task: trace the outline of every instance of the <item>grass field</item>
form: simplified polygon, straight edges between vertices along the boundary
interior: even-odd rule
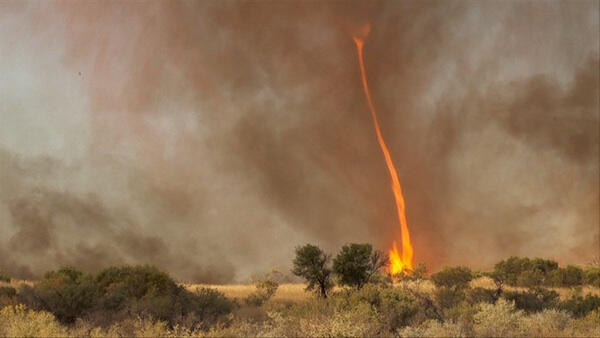
[[[215,284],[184,284],[185,289],[192,291],[202,287],[213,288],[223,293],[226,297],[234,299],[243,299],[256,290],[255,286],[251,284],[227,284],[223,285]],[[306,285],[299,283],[297,284],[281,284],[272,299],[277,300],[295,301],[304,300],[313,296],[313,294],[304,290]],[[591,286],[585,286],[578,288],[550,288],[558,293],[562,299],[566,299],[575,293],[580,294],[584,296],[589,294],[594,295],[600,295],[600,288],[596,288]],[[408,288],[429,294],[433,293],[437,287],[429,280],[424,280],[417,282],[408,282],[405,284]],[[496,287],[492,279],[485,277],[481,277],[470,282],[471,287],[480,287],[488,289],[495,289]],[[504,289],[510,291],[524,291],[528,289],[516,287],[505,286]]]

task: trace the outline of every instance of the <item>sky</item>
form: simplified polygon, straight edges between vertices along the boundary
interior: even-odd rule
[[[311,242],[334,254],[345,242],[369,243],[386,252],[401,235],[388,173],[379,148],[364,95],[353,36],[367,23],[372,27],[364,45],[365,68],[381,128],[402,182],[416,262],[423,262],[433,271],[443,266],[461,264],[482,270],[511,255],[551,258],[562,264],[585,264],[600,256],[600,6],[598,1],[334,1],[330,2],[294,1],[0,1],[0,271],[18,278],[37,278],[46,271],[68,265],[89,271],[120,264],[154,264],[182,281],[222,283],[247,281],[251,275],[276,269],[289,273],[295,247]]]

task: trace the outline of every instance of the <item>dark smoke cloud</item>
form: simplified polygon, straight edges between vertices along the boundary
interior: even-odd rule
[[[347,241],[370,242],[385,250],[399,233],[387,171],[377,145],[363,93],[352,33],[368,21],[373,26],[365,46],[367,74],[382,127],[403,183],[417,260],[433,267],[461,263],[483,268],[506,256],[516,254],[556,258],[562,263],[582,263],[599,253],[599,29],[598,2],[381,2],[60,2],[56,3],[10,2],[0,4],[0,103],[0,256],[0,269],[19,277],[34,278],[47,269],[69,264],[91,271],[114,264],[152,263],[184,280],[214,282],[244,280],[251,274],[275,267],[287,272],[295,245],[313,241],[332,251]]]

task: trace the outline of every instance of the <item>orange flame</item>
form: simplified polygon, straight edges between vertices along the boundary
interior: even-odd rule
[[[362,79],[363,88],[372,117],[378,142],[384,157],[391,179],[391,184],[396,204],[397,211],[401,229],[402,250],[401,254],[398,252],[396,242],[393,241],[392,249],[389,250],[389,263],[388,272],[393,276],[403,272],[410,272],[413,268],[413,249],[406,217],[405,208],[405,203],[399,178],[388,149],[381,132],[376,113],[371,97],[366,77],[366,73],[364,64],[363,49],[364,39],[370,30],[368,25],[362,29],[360,36],[356,34],[353,38],[356,43]]]

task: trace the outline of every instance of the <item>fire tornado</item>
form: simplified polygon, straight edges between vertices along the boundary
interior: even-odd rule
[[[364,63],[363,48],[364,38],[368,33],[368,26],[365,26],[362,36],[354,36],[353,38],[356,44],[361,73],[363,88],[371,114],[378,142],[383,155],[390,175],[393,194],[395,199],[398,217],[401,229],[401,239],[402,243],[401,252],[398,252],[396,241],[393,241],[392,247],[389,251],[389,264],[388,272],[393,275],[399,274],[404,271],[413,269],[413,250],[405,210],[405,203],[401,185],[398,175],[387,146],[381,132],[377,116],[371,97],[367,81]]]

